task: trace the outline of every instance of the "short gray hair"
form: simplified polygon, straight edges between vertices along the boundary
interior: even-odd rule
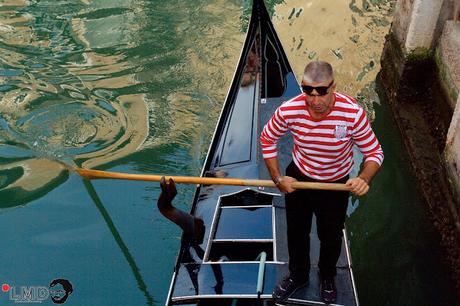
[[[305,81],[313,83],[318,83],[326,81],[330,79],[333,79],[333,71],[332,67],[328,62],[322,61],[316,60],[318,61],[313,61],[308,64],[305,68],[303,78]]]

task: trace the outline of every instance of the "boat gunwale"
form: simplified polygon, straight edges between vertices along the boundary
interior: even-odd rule
[[[236,81],[235,79],[237,75],[242,73],[245,63],[243,56],[248,52],[249,46],[252,41],[257,29],[256,22],[259,22],[259,28],[260,26],[260,13],[255,13],[257,10],[256,6],[261,4],[265,6],[263,2],[265,0],[253,0],[253,5],[247,31],[246,32],[243,46],[241,49],[236,66],[233,74],[231,83],[228,90],[211,140],[201,172],[200,176],[203,177],[208,169],[212,151],[216,149],[218,142],[217,136],[222,130],[225,125],[225,120],[223,120],[223,116],[228,112],[228,108],[232,101],[228,100],[230,96],[240,89],[236,85]],[[179,248],[173,273],[170,286],[165,303],[166,306],[168,305],[172,298],[172,292],[174,288],[177,277],[177,269],[179,265],[179,259],[181,252],[181,248]],[[194,212],[199,194],[202,186],[197,183],[192,203],[191,214]]]
[[[218,131],[222,129],[222,125],[226,122],[223,120],[223,116],[230,104],[229,97],[236,91],[240,88],[234,88],[235,82],[235,78],[240,71],[239,68],[244,67],[245,63],[242,61],[245,51],[247,51],[249,43],[253,40],[248,39],[250,34],[255,35],[249,30],[253,30],[254,26],[252,25],[257,21],[253,21],[254,15],[254,11],[256,11],[255,5],[256,1],[264,1],[262,0],[253,0],[253,6],[248,28],[245,35],[244,44],[240,51],[240,54],[233,74],[231,83],[228,90],[218,119],[206,156],[202,169],[200,176],[204,176],[207,170],[210,156],[211,156],[211,152],[216,146],[218,141],[217,136]],[[196,192],[199,193],[199,188],[197,188]]]

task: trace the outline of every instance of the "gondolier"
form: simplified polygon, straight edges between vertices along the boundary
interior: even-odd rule
[[[273,292],[273,298],[278,302],[284,301],[298,289],[308,284],[310,266],[309,251],[309,237],[313,213],[316,217],[318,236],[321,242],[319,263],[321,299],[328,304],[336,301],[337,293],[335,284],[336,264],[341,252],[342,234],[348,201],[349,192],[340,191],[306,190],[294,190],[290,185],[295,181],[314,181],[346,183],[352,193],[358,196],[364,195],[369,189],[369,184],[382,164],[384,156],[380,145],[369,123],[364,110],[349,96],[335,92],[336,85],[331,65],[323,61],[313,61],[306,66],[302,81],[303,93],[285,102],[278,108],[261,133],[260,141],[265,162],[271,177],[281,192],[285,193],[289,260],[289,275],[276,286]],[[277,140],[288,131],[292,133],[294,144],[292,155],[292,161],[286,169],[286,175],[281,175],[277,154]],[[353,178],[348,177],[354,165],[352,148],[355,144],[364,156],[364,164],[358,176]]]

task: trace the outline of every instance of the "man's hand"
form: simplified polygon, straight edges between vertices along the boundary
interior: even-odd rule
[[[361,196],[367,193],[369,189],[369,186],[367,182],[363,179],[359,177],[354,177],[356,178],[351,178],[346,182],[346,186],[349,187],[351,192],[357,196]]]
[[[290,193],[294,191],[296,190],[291,186],[293,182],[294,182],[298,181],[294,178],[289,176],[281,176],[279,180],[279,185],[278,183],[277,188],[283,193]]]
[[[162,177],[160,181],[160,184],[162,191],[160,195],[160,199],[169,203],[171,203],[177,194],[175,183],[171,177],[167,182],[165,178],[166,177]]]

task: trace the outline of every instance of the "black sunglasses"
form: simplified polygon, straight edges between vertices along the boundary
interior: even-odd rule
[[[334,80],[332,80],[328,86],[320,86],[316,87],[305,85],[303,85],[301,86],[304,93],[310,96],[323,96],[327,94],[329,89],[332,85],[334,82]],[[313,90],[317,90],[315,91],[319,94],[315,95],[312,95]]]

